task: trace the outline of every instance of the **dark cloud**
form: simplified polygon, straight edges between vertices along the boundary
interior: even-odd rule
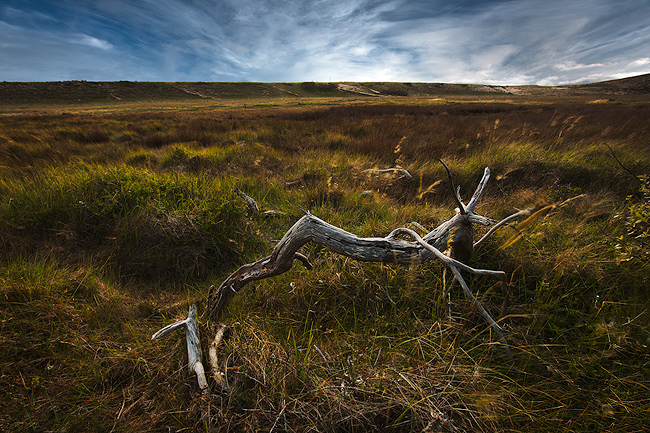
[[[593,81],[650,72],[650,60],[646,51],[650,43],[650,4],[645,0],[612,1],[608,0],[519,0],[449,1],[435,0],[104,0],[70,1],[4,0],[0,7],[0,71],[0,80],[55,80],[78,79],[94,80],[229,81],[327,81],[331,80],[476,82],[500,84],[554,84]]]

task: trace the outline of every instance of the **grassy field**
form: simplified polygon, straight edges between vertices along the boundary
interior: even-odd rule
[[[213,106],[219,103],[257,99],[267,100],[272,99],[304,103],[305,99],[316,98],[322,103],[324,98],[351,99],[361,96],[379,98],[393,97],[424,98],[436,98],[505,99],[526,100],[530,98],[566,97],[586,99],[603,98],[607,100],[635,97],[643,101],[650,92],[650,74],[623,79],[589,84],[560,86],[501,86],[474,84],[383,82],[328,82],[276,83],[242,82],[132,82],[128,81],[108,82],[80,81],[45,82],[0,82],[0,104],[6,107],[28,108],[54,106],[66,106],[72,104],[105,104],[111,106],[125,104],[167,102],[202,103],[209,101]]]
[[[490,102],[460,98],[369,98],[314,94],[320,89],[304,88],[306,98],[212,99],[141,102],[137,100],[70,104],[9,104],[0,108],[0,411],[0,430],[17,432],[72,431],[296,431],[641,432],[650,424],[649,197],[638,177],[650,173],[650,104],[640,99],[548,99]],[[452,216],[454,205],[438,157],[447,161],[466,200],[488,165],[493,173],[477,213],[497,220],[528,206],[537,213],[523,224],[502,229],[477,251],[470,265],[507,272],[511,294],[509,314],[499,319],[513,348],[514,363],[510,363],[496,337],[455,286],[448,306],[441,295],[445,281],[440,263],[409,267],[355,262],[308,244],[303,250],[315,266],[311,272],[297,266],[286,274],[253,284],[237,296],[222,320],[230,327],[220,351],[231,393],[202,396],[187,369],[185,342],[181,334],[151,342],[153,332],[184,317],[193,302],[202,314],[209,285],[219,283],[239,266],[263,257],[305,210],[360,236],[383,236],[416,220],[428,230]],[[497,283],[485,276],[467,279],[485,307],[496,316],[502,300]],[[263,209],[282,210],[286,215],[267,218],[250,212],[235,187],[255,198]],[[363,171],[390,167],[406,168],[414,179]],[[204,346],[212,338],[207,322],[201,322]]]

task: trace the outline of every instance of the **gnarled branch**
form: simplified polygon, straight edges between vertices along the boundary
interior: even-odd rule
[[[218,288],[211,287],[208,296],[206,313],[216,320],[228,306],[233,296],[250,282],[279,275],[291,269],[295,258],[305,263],[306,259],[298,251],[305,243],[314,242],[333,252],[361,261],[403,264],[408,265],[424,263],[436,259],[440,260],[451,269],[467,296],[494,330],[510,355],[509,348],[501,328],[481,305],[471,292],[461,275],[460,270],[477,274],[496,276],[501,279],[504,293],[508,293],[505,272],[471,268],[463,263],[470,258],[474,249],[472,223],[491,225],[495,221],[473,213],[490,176],[490,170],[486,168],[482,178],[468,205],[464,206],[456,192],[455,197],[461,211],[422,238],[410,229],[398,228],[385,237],[362,238],[324,221],[308,212],[289,229],[275,247],[270,255],[259,260],[242,266],[222,282]],[[399,235],[410,235],[416,242],[399,239]],[[441,252],[448,249],[448,257]],[[451,180],[450,172],[444,163]]]

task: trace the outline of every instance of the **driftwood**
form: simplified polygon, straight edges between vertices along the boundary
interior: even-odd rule
[[[152,340],[158,339],[167,335],[180,328],[184,328],[186,336],[188,356],[188,364],[189,370],[195,372],[199,386],[203,393],[208,393],[209,389],[205,374],[204,368],[202,362],[202,353],[199,335],[196,311],[196,306],[192,305],[189,310],[188,316],[185,320],[173,323],[161,329],[151,336]]]
[[[468,298],[494,330],[510,356],[510,351],[502,329],[473,295],[462,276],[460,270],[476,274],[496,276],[500,278],[504,297],[507,297],[507,284],[505,272],[471,268],[463,263],[469,259],[474,252],[473,233],[473,224],[492,225],[495,221],[476,214],[474,210],[486,185],[491,171],[486,167],[482,178],[468,204],[463,204],[458,190],[454,188],[449,169],[445,165],[458,209],[456,215],[440,225],[423,237],[408,228],[399,228],[382,238],[361,238],[340,228],[327,223],[308,212],[289,229],[275,247],[270,255],[252,263],[244,265],[224,280],[218,288],[211,287],[208,294],[206,314],[210,315],[213,320],[217,320],[227,307],[234,295],[245,287],[249,282],[279,275],[292,268],[294,260],[298,259],[309,267],[308,260],[297,251],[308,242],[314,242],[334,252],[359,261],[390,263],[409,265],[425,263],[434,259],[441,260],[453,273]],[[404,235],[409,236],[414,242],[401,239]],[[523,213],[519,212],[505,220],[510,220]],[[447,250],[447,256],[441,252]]]

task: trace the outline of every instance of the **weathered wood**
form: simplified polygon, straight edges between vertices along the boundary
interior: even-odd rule
[[[391,172],[396,173],[400,173],[401,175],[398,179],[404,178],[405,177],[413,180],[413,176],[406,170],[401,168],[396,168],[378,169],[374,168],[372,169],[368,169],[361,171],[364,173],[376,172],[379,173],[387,173]]]
[[[490,170],[486,167],[482,178],[468,204],[464,206],[458,192],[454,191],[455,198],[459,207],[458,213],[422,237],[410,229],[398,228],[385,237],[361,238],[340,228],[326,222],[308,212],[293,225],[276,245],[271,254],[253,263],[243,265],[226,279],[217,289],[211,287],[208,295],[206,312],[213,320],[217,320],[227,307],[233,296],[250,282],[279,275],[291,269],[295,258],[308,263],[298,251],[305,243],[312,242],[318,244],[331,251],[359,261],[390,263],[409,265],[424,263],[436,259],[440,260],[451,269],[468,298],[494,330],[510,355],[510,350],[501,328],[481,305],[471,292],[461,275],[460,270],[476,274],[495,276],[501,279],[504,296],[507,296],[507,280],[504,272],[470,268],[462,262],[468,260],[474,251],[473,234],[473,224],[492,225],[495,221],[476,214],[474,211],[490,176]],[[399,235],[408,235],[416,242],[400,239]],[[449,258],[441,251],[449,251]]]
[[[211,375],[217,385],[224,391],[228,392],[228,387],[225,374],[225,366],[223,372],[219,364],[217,353],[217,348],[223,339],[223,338],[227,329],[226,325],[220,324],[215,333],[215,337],[210,345],[208,353],[208,357],[211,368]]]
[[[461,285],[466,296],[495,331],[505,348],[509,358],[512,358],[509,346],[501,328],[479,302],[475,297],[464,280],[458,268],[462,269],[468,272],[481,275],[497,276],[501,278],[503,288],[507,284],[505,272],[479,269],[472,268],[459,261],[447,256],[424,241],[417,233],[410,229],[404,228],[398,229],[400,234],[403,233],[413,237],[421,246],[431,252],[449,268],[451,269],[454,274],[455,278]]]
[[[498,229],[521,216],[529,215],[532,209],[527,209],[521,210],[505,218],[496,224],[484,235],[478,241],[473,244],[474,250],[482,243],[491,235]]]
[[[249,196],[239,189],[240,188],[235,187],[235,192],[246,201],[250,211],[255,214],[259,214],[260,212],[260,208],[256,200]]]
[[[188,368],[196,374],[199,386],[203,393],[208,393],[209,390],[202,361],[202,353],[198,328],[196,312],[196,306],[192,305],[189,310],[188,317],[184,320],[168,325],[151,336],[152,340],[158,339],[167,335],[180,328],[184,328],[186,337],[188,356]]]
[[[229,303],[234,294],[240,290],[249,282],[278,275],[287,271],[291,268],[298,249],[308,242],[314,242],[332,251],[360,261],[368,261],[405,264],[422,263],[433,258],[432,254],[414,243],[393,238],[389,236],[385,238],[361,238],[328,223],[309,213],[292,226],[278,243],[270,255],[253,263],[244,265],[232,274],[217,289],[209,291],[207,307],[213,318],[217,319]],[[435,239],[440,247],[444,247],[447,240],[442,238],[446,232],[442,230],[439,238]],[[449,225],[449,231],[454,226]]]
[[[282,216],[287,215],[283,212],[278,210],[268,210],[262,211],[256,200],[243,192],[239,188],[235,187],[235,192],[246,201],[250,212],[255,215],[260,215],[266,217],[271,217]]]
[[[282,216],[287,215],[283,212],[278,210],[267,210],[262,212],[261,211],[261,215],[265,217],[271,217]]]
[[[488,167],[484,168],[484,173],[472,197],[466,207],[466,211],[469,213],[473,213],[475,208],[477,205],[490,177],[490,171]],[[479,222],[483,225],[485,223]]]

